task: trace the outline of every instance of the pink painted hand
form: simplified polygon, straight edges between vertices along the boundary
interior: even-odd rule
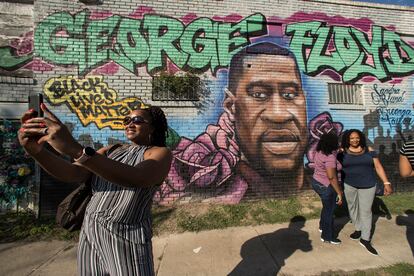
[[[160,202],[184,195],[186,190],[192,187],[211,192],[216,192],[232,177],[234,170],[240,158],[239,148],[235,139],[234,129],[233,124],[230,120],[227,113],[223,113],[219,119],[218,125],[208,125],[206,131],[193,140],[183,138],[173,152],[174,158],[167,180],[162,187],[155,199]],[[239,181],[233,181],[223,194],[218,193],[217,199],[231,203],[239,202],[244,193],[239,190],[247,190],[247,183],[245,185]],[[241,186],[237,189],[233,189],[233,182],[237,186]],[[232,193],[237,193],[242,196],[231,196]]]

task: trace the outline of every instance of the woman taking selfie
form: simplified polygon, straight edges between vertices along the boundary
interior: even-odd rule
[[[334,231],[334,212],[337,204],[342,205],[342,191],[338,181],[339,177],[338,173],[341,169],[341,164],[337,161],[338,139],[337,135],[333,133],[328,133],[322,135],[318,143],[314,159],[314,172],[312,182],[313,189],[317,192],[321,199],[323,208],[322,208],[319,227],[322,232],[321,237],[321,241],[333,244],[341,244],[340,240],[336,238]]]
[[[105,147],[96,151],[89,147],[84,148],[75,140],[62,122],[42,104],[41,108],[47,117],[32,118],[35,112],[31,109],[22,116],[22,127],[19,131],[19,141],[26,151],[51,175],[64,182],[84,182],[91,178],[93,196],[87,207],[81,231],[78,252],[78,269],[79,275],[154,275],[152,248],[151,209],[153,195],[168,173],[172,158],[171,152],[166,146],[167,121],[163,112],[160,108],[154,106],[144,109],[135,110],[123,120],[126,137],[132,143],[120,146],[110,152],[111,146]],[[58,152],[72,158],[75,162],[71,163],[49,151],[43,146],[46,142]]]
[[[360,244],[370,253],[374,255],[378,255],[377,251],[372,245],[370,241],[371,237],[372,215],[372,206],[375,196],[377,179],[376,178],[376,173],[384,184],[384,195],[388,195],[392,193],[391,183],[389,181],[375,151],[366,145],[365,135],[360,131],[356,129],[347,130],[343,135],[342,140],[343,151],[340,157],[342,161],[343,173],[344,190],[350,217],[355,229],[355,230],[349,237],[354,240],[359,240]]]
[[[404,178],[414,176],[413,165],[414,167],[414,143],[413,141],[409,141],[405,143],[404,143],[403,147],[400,149],[399,162],[399,168],[400,176]]]

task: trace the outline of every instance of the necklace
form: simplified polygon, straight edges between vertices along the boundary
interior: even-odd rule
[[[363,150],[363,148],[362,148],[358,151],[354,151],[350,149],[352,148],[348,148],[348,151],[351,153],[356,153],[357,154],[362,152]]]

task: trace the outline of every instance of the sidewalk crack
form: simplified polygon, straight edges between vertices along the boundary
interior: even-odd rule
[[[159,263],[156,269],[155,270],[155,275],[158,275],[159,270],[164,256],[166,249],[168,245],[169,240],[169,236],[164,246],[162,253],[160,257],[158,257]]]
[[[72,243],[68,243],[68,244],[53,255],[50,257],[45,261],[36,267],[32,269],[32,270],[27,276],[31,275],[41,268],[42,267],[52,262],[55,258],[58,255],[62,252],[67,250],[73,247],[73,245]]]
[[[275,264],[277,269],[278,269],[278,270],[282,268],[282,266],[277,260],[277,259],[272,253],[270,249],[264,241],[261,234],[255,229],[257,228],[254,228],[255,232],[257,233],[258,237],[271,257]]]

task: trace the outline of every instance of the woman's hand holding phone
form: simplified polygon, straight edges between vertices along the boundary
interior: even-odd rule
[[[33,156],[37,154],[41,151],[43,147],[43,143],[39,143],[39,139],[43,136],[39,135],[32,135],[28,133],[26,133],[26,129],[30,128],[39,129],[44,126],[41,124],[27,124],[26,122],[31,119],[37,117],[38,113],[38,112],[33,109],[30,109],[24,113],[21,118],[22,127],[19,129],[18,134],[18,138],[19,142],[23,147],[27,153]]]
[[[37,140],[38,144],[42,144],[46,142],[56,150],[57,152],[71,156],[75,156],[82,151],[82,147],[73,137],[70,132],[64,124],[59,120],[57,116],[52,113],[46,106],[43,102],[40,107],[46,116],[44,117],[38,117],[29,119],[23,124],[23,128],[25,128],[24,133],[30,136],[39,136],[41,137]]]
[[[37,114],[35,109],[30,109],[24,113],[21,119],[22,127],[19,131],[19,141],[26,151],[28,153],[33,156],[37,154],[42,150],[43,146],[46,142],[55,149],[59,153],[68,155],[72,157],[77,155],[82,152],[82,147],[73,137],[65,125],[47,108],[45,104],[41,103],[39,108],[47,117],[36,117]]]

